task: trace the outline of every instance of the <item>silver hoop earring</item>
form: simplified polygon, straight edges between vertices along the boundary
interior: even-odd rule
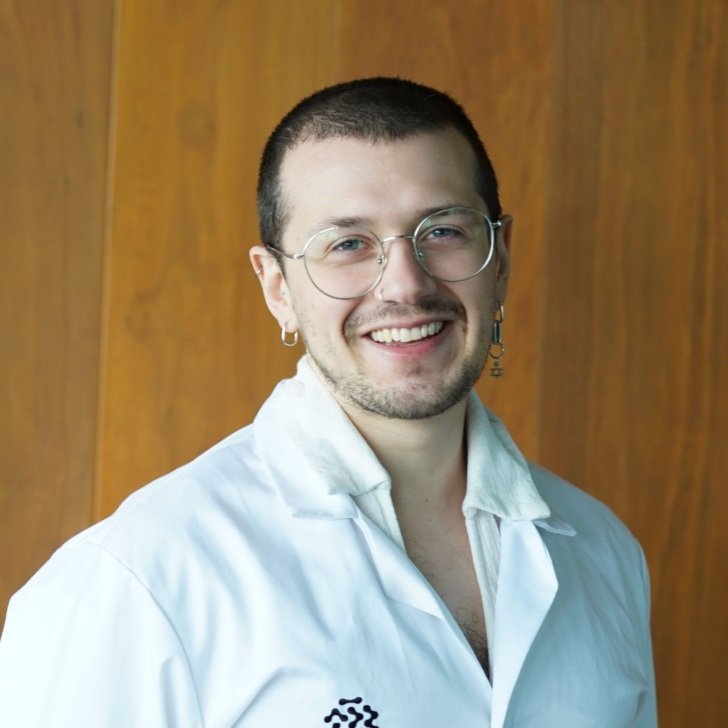
[[[506,350],[502,342],[502,336],[501,325],[504,319],[504,306],[498,299],[496,302],[498,307],[492,325],[491,342],[488,351],[488,355],[492,360],[490,371],[490,376],[494,378],[501,378],[504,374],[504,368],[502,367],[501,360],[504,355]]]
[[[299,336],[299,331],[288,332],[286,328],[286,324],[281,325],[281,340],[284,346],[291,348],[296,346],[298,342]],[[288,339],[289,332],[292,335],[293,339]]]

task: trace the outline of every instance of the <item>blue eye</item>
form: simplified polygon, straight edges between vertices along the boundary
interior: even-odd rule
[[[348,259],[359,259],[380,255],[380,247],[378,241],[361,234],[355,233],[339,237],[332,241],[326,251],[325,255],[328,256],[346,257]]]
[[[462,229],[458,227],[447,225],[438,225],[421,232],[418,238],[418,244],[425,247],[436,246],[449,246],[457,244],[462,244],[465,240],[465,235]]]
[[[461,231],[456,228],[447,226],[438,226],[427,231],[427,237],[431,236],[439,239],[452,236],[457,236],[461,234]]]
[[[352,237],[350,238],[340,239],[332,246],[332,250],[343,252],[360,250],[364,247],[367,247],[367,242],[361,238]]]

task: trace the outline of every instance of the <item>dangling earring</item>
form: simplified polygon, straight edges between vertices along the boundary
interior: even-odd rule
[[[299,335],[298,331],[290,332],[287,331],[286,324],[281,325],[281,340],[284,346],[289,347],[294,347],[298,344]],[[293,338],[289,340],[288,337],[288,333],[292,333]]]
[[[498,306],[493,322],[490,347],[489,346],[488,355],[492,360],[490,371],[490,376],[494,378],[500,378],[504,375],[504,370],[501,364],[501,360],[506,351],[501,339],[501,327],[504,317],[504,306],[500,301],[496,301]]]

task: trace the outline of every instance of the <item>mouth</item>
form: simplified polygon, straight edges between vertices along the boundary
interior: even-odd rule
[[[417,326],[406,328],[383,328],[371,331],[369,335],[375,342],[384,344],[397,343],[407,343],[422,340],[436,335],[444,328],[444,321],[435,321]]]

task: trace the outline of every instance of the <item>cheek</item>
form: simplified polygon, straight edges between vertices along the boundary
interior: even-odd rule
[[[494,278],[491,274],[488,278],[477,278],[467,282],[467,289],[460,292],[461,294],[461,303],[464,305],[468,315],[468,322],[478,323],[477,319],[490,319],[494,313],[496,308],[496,286]]]
[[[322,329],[343,329],[344,323],[348,317],[352,309],[351,304],[347,301],[338,301],[323,294],[317,291],[317,295],[310,298],[307,308],[308,316],[312,323]]]
[[[311,341],[326,339],[332,341],[338,338],[344,338],[346,323],[352,309],[350,304],[334,300],[321,294],[310,297],[305,300],[297,299],[294,303],[293,308],[295,312],[300,326],[306,338]]]

